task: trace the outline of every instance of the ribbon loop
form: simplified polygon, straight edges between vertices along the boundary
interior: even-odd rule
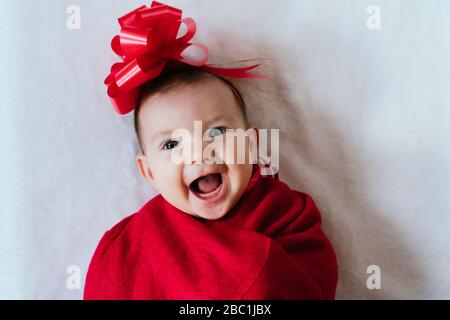
[[[122,55],[125,59],[128,57],[135,57],[139,54],[143,52],[148,49],[149,43],[149,39],[150,31],[147,29],[143,29],[130,26],[124,26],[121,31],[119,36],[120,40],[120,46]]]

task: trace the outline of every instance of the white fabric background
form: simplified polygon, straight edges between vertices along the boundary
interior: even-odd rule
[[[325,229],[337,250],[340,269],[337,297],[351,299],[450,298],[450,219],[449,215],[450,161],[450,60],[450,3],[446,1],[395,0],[245,1],[167,0],[167,4],[182,8],[185,16],[192,16],[199,26],[195,41],[205,43],[210,49],[210,64],[249,58],[265,58],[264,66],[257,71],[272,74],[273,80],[236,80],[248,102],[250,118],[262,128],[280,128],[281,178],[294,188],[310,193],[322,211]],[[137,150],[131,115],[121,117],[115,114],[107,98],[103,81],[116,57],[109,48],[110,39],[120,31],[116,18],[146,1],[69,0],[1,1],[0,163],[0,298],[54,299],[81,299],[85,273],[92,254],[102,234],[122,218],[136,211],[155,194],[139,175],[134,157]],[[379,264],[382,274],[382,290],[367,290],[366,267]],[[66,29],[66,8],[73,4],[81,8],[81,30]],[[381,30],[368,30],[366,7],[376,3],[381,9]],[[70,290],[66,285],[68,265],[81,266],[81,289]]]

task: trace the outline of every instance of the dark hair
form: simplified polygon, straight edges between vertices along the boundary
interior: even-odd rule
[[[142,87],[138,101],[134,111],[134,126],[140,148],[144,154],[144,150],[140,133],[139,120],[139,112],[143,101],[152,95],[158,93],[163,93],[181,86],[199,82],[208,79],[211,75],[223,81],[232,91],[236,101],[241,111],[246,125],[248,124],[245,108],[246,109],[244,100],[238,89],[228,80],[220,76],[211,73],[205,70],[194,67],[184,64],[169,64],[161,74]]]

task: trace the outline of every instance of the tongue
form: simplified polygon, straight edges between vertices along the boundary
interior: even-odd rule
[[[211,174],[201,178],[198,182],[198,188],[201,193],[209,193],[213,191],[218,187],[220,183],[218,174]]]

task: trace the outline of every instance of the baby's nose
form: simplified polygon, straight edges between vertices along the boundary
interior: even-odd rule
[[[190,162],[189,160],[188,163],[193,164],[201,164],[203,161],[203,151],[206,145],[205,141],[202,140],[204,139],[199,138],[191,140],[193,141],[191,148],[190,146],[191,154],[188,158],[190,158]]]

